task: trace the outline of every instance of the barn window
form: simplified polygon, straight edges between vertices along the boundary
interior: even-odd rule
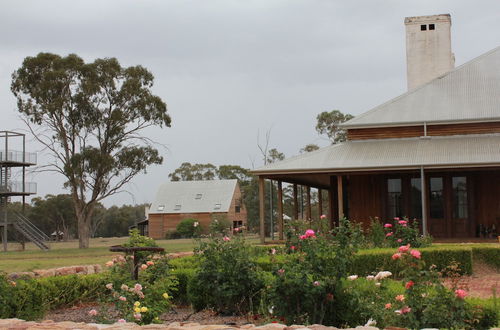
[[[240,213],[241,209],[241,206],[240,205],[236,205],[235,207],[235,211],[236,213]]]
[[[200,199],[202,198],[202,194],[201,193],[197,193],[199,194],[196,194],[195,199],[199,200]]]
[[[165,207],[164,205],[159,205],[157,209],[159,211],[163,211]]]
[[[221,209],[221,205],[222,204],[219,203],[215,204],[214,209],[214,210],[218,210]]]
[[[421,25],[421,31],[426,31],[427,30],[427,26],[425,25]]]
[[[435,30],[435,24],[429,24],[429,30]]]
[[[174,208],[174,210],[180,210],[181,209],[181,205],[180,204],[176,204]]]

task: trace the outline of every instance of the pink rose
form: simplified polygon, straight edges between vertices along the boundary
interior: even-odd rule
[[[393,235],[393,232],[390,232],[386,234],[386,237],[389,237]]]
[[[271,249],[271,254],[274,255],[276,254],[276,249],[272,248],[274,249]]]
[[[318,281],[314,281],[313,284],[315,286],[320,286],[320,282]]]
[[[392,304],[391,303],[387,303],[386,305],[385,303],[385,309],[391,309],[392,308]]]
[[[392,228],[392,224],[388,223],[387,223],[383,225],[385,226],[383,227],[388,228]]]
[[[105,266],[107,267],[111,267],[115,264],[114,263],[113,261],[109,261],[105,263]]]
[[[401,253],[405,253],[409,250],[410,246],[410,244],[402,246],[401,245],[398,249],[399,252]]]
[[[133,315],[136,320],[140,320],[142,317],[143,316],[139,313],[137,313]]]
[[[303,240],[307,238],[307,236],[306,235],[302,235],[298,238],[301,240]]]
[[[415,258],[417,259],[421,259],[421,252],[417,250],[411,250],[410,254]]]
[[[326,219],[326,214],[325,216],[324,214],[320,216],[320,219]]]
[[[403,220],[401,220],[397,222],[401,225],[406,225],[407,223],[407,221]]]
[[[134,290],[137,291],[141,291],[143,288],[141,284],[137,283],[134,285]]]
[[[392,259],[395,260],[399,259],[400,257],[401,259],[401,253],[396,253],[392,255]]]
[[[224,236],[223,239],[223,241],[227,241],[226,242],[231,240],[228,236]]]
[[[395,217],[393,218],[395,221],[399,221],[401,219],[399,217]]]
[[[124,319],[120,319],[119,318],[118,323],[126,323],[126,320]]]
[[[285,272],[285,270],[284,269],[280,269],[277,271],[279,275],[283,275]]]
[[[402,242],[402,239],[397,239],[397,242],[400,243]]]
[[[408,289],[409,289],[415,284],[414,282],[410,280],[411,281],[409,281],[405,284],[405,288]]]
[[[467,292],[466,291],[461,289],[457,289],[456,291],[455,289],[455,296],[460,299],[464,299],[467,295]]]
[[[113,284],[112,283],[108,283],[107,285],[106,283],[106,288],[110,290],[114,289],[113,288]]]
[[[143,270],[145,270],[149,267],[145,264],[142,264],[140,268]]]
[[[310,229],[308,229],[307,231],[306,229],[305,236],[308,237],[314,237],[315,235],[315,234],[314,230]]]
[[[293,244],[290,248],[292,251],[296,250],[296,248]]]
[[[88,315],[92,316],[96,316],[98,314],[97,310],[93,309],[89,311],[88,314]]]
[[[396,300],[401,302],[405,300],[405,299],[404,295],[397,295],[395,298]]]
[[[405,314],[410,312],[411,310],[411,308],[407,306],[405,308],[404,306],[401,310],[401,314]]]
[[[146,265],[147,264],[149,266],[155,265],[154,264],[154,262],[152,261],[147,261]]]
[[[234,228],[235,233],[236,232],[239,232],[240,229],[238,228]]]
[[[120,295],[119,300],[123,301],[126,301],[126,297],[122,296],[121,297]]]

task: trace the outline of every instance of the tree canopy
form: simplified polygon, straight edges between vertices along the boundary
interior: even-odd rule
[[[73,201],[78,224],[79,244],[80,248],[87,248],[89,242],[91,218],[97,204],[105,198],[123,190],[125,185],[137,174],[146,169],[148,165],[162,163],[162,158],[154,147],[152,141],[141,134],[144,129],[150,126],[170,126],[171,121],[166,105],[162,99],[151,92],[154,76],[143,66],[122,67],[116,58],[97,59],[90,63],[85,63],[79,56],[72,54],[65,57],[49,53],[41,53],[36,56],[25,58],[21,67],[13,73],[11,89],[17,100],[18,109],[35,137],[53,157],[53,161],[42,168],[45,170],[54,171],[66,177],[65,187],[69,189]]]
[[[349,120],[353,118],[353,116],[349,114],[344,114],[338,110],[334,110],[330,112],[324,112],[320,113],[317,117],[317,121],[316,130],[320,135],[326,135],[330,139],[332,144],[340,143],[346,140],[346,131],[338,126],[340,124]]]

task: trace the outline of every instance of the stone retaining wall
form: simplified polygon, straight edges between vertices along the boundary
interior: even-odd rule
[[[231,329],[273,330],[337,330],[338,328],[319,325],[304,326],[298,325],[287,326],[282,324],[272,323],[260,326],[249,324],[237,327],[226,325],[201,325],[198,323],[182,323],[176,322],[168,324],[159,324],[140,326],[134,323],[116,323],[111,325],[78,323],[66,321],[67,322],[54,322],[49,320],[41,322],[29,322],[18,319],[4,319],[0,321],[0,329],[35,330],[47,329],[62,330],[73,330],[80,329],[84,330],[115,329],[124,329],[128,330],[137,329],[143,330],[148,329],[188,330],[208,330]],[[379,330],[375,327],[365,326],[361,326],[354,328],[350,330]]]
[[[70,266],[40,270],[34,270],[30,272],[18,272],[12,273],[8,275],[9,279],[15,280],[21,277],[28,277],[35,278],[66,275],[80,274],[82,275],[99,273],[103,270],[102,266],[98,264],[92,265],[86,265]],[[173,259],[193,255],[193,252],[180,252],[178,253],[172,253],[168,256]]]

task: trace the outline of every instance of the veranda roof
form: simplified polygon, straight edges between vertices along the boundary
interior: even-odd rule
[[[316,151],[289,158],[257,169],[251,172],[258,175],[279,174],[337,172],[372,170],[405,169],[417,169],[421,167],[432,168],[500,166],[500,134],[474,135],[396,139],[367,140],[349,141],[320,149]]]
[[[231,203],[237,184],[237,180],[208,180],[206,181],[181,181],[169,182],[162,184],[158,190],[155,200],[152,204],[150,209],[149,214],[170,214],[193,213],[209,213],[226,212],[229,210]]]
[[[430,124],[500,120],[500,46],[468,62],[416,89],[412,90],[352,119],[341,125],[346,128],[418,125],[425,123]]]

